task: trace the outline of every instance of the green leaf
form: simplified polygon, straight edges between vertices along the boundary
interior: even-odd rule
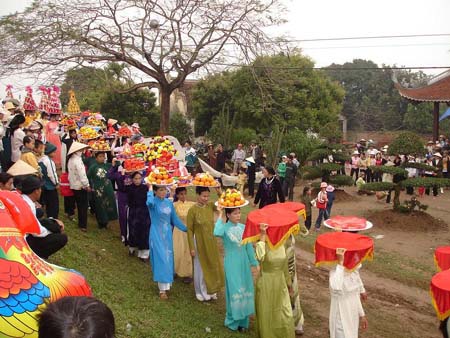
[[[390,155],[404,154],[405,155],[417,155],[424,154],[425,150],[424,146],[424,142],[421,138],[417,133],[409,132],[403,132],[393,140],[389,146],[388,151]]]
[[[404,169],[399,167],[391,166],[370,166],[369,168],[374,172],[380,172],[395,175],[399,175],[405,177],[407,177],[407,171]]]
[[[433,166],[428,165],[424,163],[408,162],[402,165],[403,168],[414,168],[422,170],[429,171],[438,172],[439,170],[440,169]]]
[[[352,177],[351,176],[343,175],[336,175],[334,176],[330,176],[329,180],[330,181],[326,183],[332,184],[332,185],[337,187],[344,186],[352,186],[354,182]]]

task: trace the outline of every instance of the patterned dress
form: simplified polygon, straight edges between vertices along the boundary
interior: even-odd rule
[[[107,177],[107,173],[110,167],[110,164],[103,164],[95,163],[90,166],[87,174],[92,190],[93,188],[92,196],[95,208],[95,214],[99,227],[105,227],[109,221],[118,219],[115,196],[111,181]]]

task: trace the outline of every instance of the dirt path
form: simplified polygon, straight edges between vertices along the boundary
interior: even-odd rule
[[[424,338],[441,337],[440,333],[437,328],[439,323],[431,303],[429,294],[427,289],[405,284],[376,274],[363,268],[360,272],[370,299],[364,305],[369,322],[369,331],[361,333],[360,337],[413,338]],[[390,226],[386,220],[385,224],[374,224],[374,228],[365,234],[372,236],[382,235],[383,237],[375,240],[375,261],[377,257],[377,252],[381,252],[394,255],[402,259],[402,264],[412,271],[417,268],[430,279],[435,272],[434,267],[433,254],[436,247],[442,245],[450,245],[450,232],[448,228],[441,228],[429,231],[420,231],[414,230],[418,224],[412,224],[410,228],[395,229]],[[300,240],[297,254],[298,258],[297,265],[302,303],[306,318],[305,331],[305,337],[327,337],[329,303],[328,270],[314,267],[314,258],[313,254],[302,249],[302,244]],[[368,212],[388,210],[392,209],[392,205],[376,201],[375,196],[358,196],[354,187],[344,189],[352,197],[345,201],[336,201],[333,207],[332,214],[367,216]],[[424,196],[420,201],[429,206],[427,213],[449,224],[450,190],[446,190],[444,194],[434,198],[430,196]],[[402,192],[402,199],[409,198],[406,194]],[[313,223],[317,214],[313,210]],[[422,229],[428,225],[421,225]],[[310,325],[308,331],[308,321]]]
[[[369,322],[370,328],[367,332],[362,332],[361,337],[392,337],[427,338],[438,337],[439,333],[437,329],[438,322],[431,306],[429,295],[425,290],[403,284],[392,280],[379,277],[363,268],[361,273],[369,298],[364,305]],[[313,267],[314,255],[299,248],[297,252],[297,265],[302,305],[306,318],[305,328],[306,332],[305,337],[326,337],[328,325],[329,298],[328,279],[328,269]],[[315,325],[310,325],[311,330],[307,330],[309,320]]]

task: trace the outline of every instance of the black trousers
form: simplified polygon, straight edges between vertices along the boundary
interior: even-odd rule
[[[75,210],[75,202],[76,204],[75,197],[73,196],[64,196],[64,212],[69,216],[74,216]]]
[[[254,195],[255,181],[255,177],[251,177],[249,176],[248,180],[247,184],[248,182],[248,190],[249,196],[253,197]]]
[[[359,172],[359,168],[351,168],[350,175],[353,179],[353,175],[355,175],[355,177],[354,181],[356,182],[357,178],[358,180]]]
[[[289,201],[293,201],[294,189],[295,184],[295,180],[287,180],[285,179],[283,183],[283,192],[285,196]]]
[[[41,201],[44,206],[45,204],[46,214],[48,218],[52,217],[56,219],[58,219],[59,211],[59,201],[58,192],[56,189],[52,190],[48,190],[44,189],[42,190]]]
[[[87,218],[89,202],[88,193],[86,190],[73,190],[77,209],[78,211],[78,226],[81,228],[87,228]]]
[[[48,259],[48,257],[56,252],[62,248],[67,244],[68,238],[65,233],[53,233],[43,237],[35,237],[29,234],[26,239],[28,243],[31,248],[39,257],[44,259]]]
[[[309,230],[310,230],[312,222],[312,214],[310,214],[306,216],[305,223],[305,227]]]

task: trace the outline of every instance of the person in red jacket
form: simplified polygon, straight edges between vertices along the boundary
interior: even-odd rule
[[[316,207],[318,208],[319,212],[316,222],[315,227],[315,231],[319,231],[321,226],[322,221],[323,217],[326,221],[329,217],[327,210],[327,203],[328,201],[326,189],[328,185],[327,184],[326,182],[322,182],[320,186],[320,190],[317,196],[316,201]]]

